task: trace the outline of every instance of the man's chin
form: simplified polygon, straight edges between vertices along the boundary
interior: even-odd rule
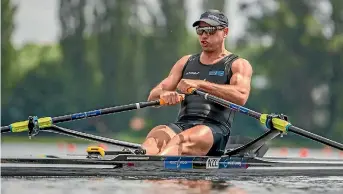
[[[208,47],[202,47],[202,50],[205,52],[213,52],[213,49],[212,49]]]

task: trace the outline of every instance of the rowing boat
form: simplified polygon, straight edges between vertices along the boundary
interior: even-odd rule
[[[54,125],[57,123],[81,119],[108,114],[164,104],[162,100],[149,102],[141,102],[133,104],[62,116],[52,118],[48,117],[43,118],[31,117],[26,121],[14,123],[8,126],[1,127],[1,133],[27,131],[30,138],[41,132],[52,132],[61,134],[124,147],[124,150],[107,151],[100,147],[88,147],[85,155],[70,155],[66,156],[46,155],[42,157],[27,157],[1,158],[1,176],[124,176],[151,176],[155,175],[164,176],[214,176],[218,177],[235,176],[338,176],[343,176],[343,160],[336,159],[290,158],[263,157],[268,149],[266,143],[279,136],[291,132],[343,151],[342,144],[304,130],[293,125],[287,121],[274,117],[272,121],[274,126],[259,137],[249,140],[231,139],[223,156],[166,156],[146,155],[145,150],[138,144],[103,137],[85,133],[61,127]],[[238,112],[245,114],[257,119],[262,123],[266,122],[267,114],[262,114],[224,100],[210,94],[196,90],[192,90],[192,94],[199,95]]]
[[[343,176],[343,161],[336,159],[315,159],[293,158],[260,157],[238,156],[223,156],[219,157],[201,156],[162,156],[142,155],[131,153],[127,153],[127,151],[117,151],[103,157],[95,157],[91,155],[62,157],[48,155],[43,158],[5,158],[1,160],[2,165],[1,170],[2,176],[123,176],[151,176],[155,175],[170,176],[183,174],[189,176],[194,175],[201,176],[285,176]]]

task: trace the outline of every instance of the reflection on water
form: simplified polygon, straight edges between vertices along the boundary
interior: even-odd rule
[[[67,190],[71,194],[90,192],[95,193],[102,193],[105,191],[114,191],[114,193],[147,193],[151,194],[155,193],[172,194],[184,193],[201,194],[219,193],[222,194],[246,194],[247,192],[243,189],[236,186],[226,181],[195,180],[129,180],[106,178],[95,178],[61,179],[63,178],[56,179],[52,178],[42,179],[31,178],[19,179],[8,179],[6,178],[2,180],[2,185],[1,194],[19,193],[34,194],[47,192],[52,193],[62,193]],[[19,183],[21,187],[17,187]]]
[[[142,182],[147,183],[151,183],[163,185],[162,187],[164,187],[163,194],[173,194],[175,193],[175,189],[180,190],[184,190],[191,193],[197,193],[208,194],[214,192],[226,193],[231,194],[244,194],[246,193],[244,189],[236,187],[228,182],[226,181],[212,180],[214,181],[204,180],[188,180],[183,179],[179,180],[146,180]]]
[[[263,194],[272,193],[283,194],[298,193],[311,194],[316,193],[335,194],[339,194],[343,193],[343,177],[322,177],[318,178],[314,177],[259,177],[236,180],[234,176],[231,180],[193,180],[177,179],[163,180],[159,179],[155,180],[137,180],[137,177],[125,178],[116,178],[25,178],[21,179],[17,178],[2,178],[1,183],[1,194],[21,193],[30,194],[86,194],[90,193],[95,194],[115,193],[126,194],[143,194],[147,193],[152,194],[158,193],[167,194],[182,194],[186,193],[197,194],[210,194],[214,193],[223,194]]]

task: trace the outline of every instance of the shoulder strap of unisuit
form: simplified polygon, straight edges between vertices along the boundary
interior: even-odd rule
[[[198,54],[194,54],[190,56],[184,66],[182,71],[182,75],[183,75],[187,65],[190,63],[188,62],[195,60],[196,58],[200,56],[199,52]]]
[[[239,58],[239,56],[234,54],[232,54],[228,56],[224,62],[225,67],[225,71],[228,73],[229,77],[230,77],[232,73],[231,68],[233,62]]]

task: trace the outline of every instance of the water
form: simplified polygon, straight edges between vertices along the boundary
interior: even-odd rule
[[[4,178],[2,181],[1,193],[5,194],[9,193],[42,194],[57,194],[61,193],[66,194],[83,194],[94,193],[99,194],[106,193],[148,193],[152,194],[157,193],[169,194],[184,193],[228,193],[232,194],[259,193],[263,194],[270,193],[276,193],[280,194],[285,193],[325,193],[327,194],[342,193],[343,189],[343,181],[342,177],[320,177],[322,178],[294,177],[281,178],[275,177],[256,177],[256,178],[240,180],[188,180],[183,179],[161,180],[136,180],[133,178],[128,179],[118,178],[53,178],[29,179],[31,178],[20,179]]]
[[[215,193],[238,194],[257,193],[255,194],[276,193],[280,194],[287,193],[307,193],[305,194],[320,193],[330,194],[339,193],[343,193],[343,177],[236,177],[232,176],[232,178],[223,180],[216,178],[201,177],[200,179],[186,179],[182,177],[174,177],[173,179],[151,178],[140,179],[136,177],[86,178],[8,178],[2,178],[1,183],[1,194],[19,193],[34,194],[80,194],[96,193],[94,194],[123,193],[147,193],[151,194],[158,193],[168,194],[189,193]],[[87,145],[45,144],[13,144],[7,143],[2,145],[1,151],[2,157],[9,156],[31,155],[52,154],[60,155],[67,154],[83,154]],[[283,149],[271,149],[266,156],[272,156],[295,157],[299,156],[321,158],[343,158],[342,153],[331,150]],[[109,149],[119,149],[113,147]]]

